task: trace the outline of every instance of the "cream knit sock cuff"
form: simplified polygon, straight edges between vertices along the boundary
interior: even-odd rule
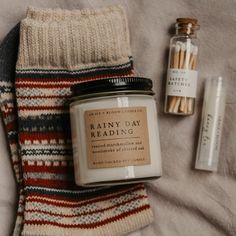
[[[113,66],[129,62],[129,58],[131,55],[128,27],[126,16],[124,10],[121,6],[113,6],[101,9],[91,9],[68,11],[58,9],[54,10],[50,9],[45,9],[29,8],[26,19],[22,21],[21,26],[19,54],[17,69],[28,69],[35,68],[75,70],[94,67],[94,65],[99,66]]]

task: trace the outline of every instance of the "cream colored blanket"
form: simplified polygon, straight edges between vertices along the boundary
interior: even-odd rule
[[[163,164],[163,177],[158,180],[147,185],[148,192],[155,218],[153,224],[132,234],[132,236],[144,235],[149,236],[219,236],[223,235],[230,236],[236,235],[236,92],[236,1],[232,0],[191,0],[112,0],[77,0],[59,0],[33,1],[1,0],[0,17],[0,41],[12,27],[25,16],[26,9],[29,4],[42,7],[58,7],[70,9],[89,7],[100,7],[113,4],[122,4],[127,9],[131,39],[132,54],[134,58],[134,64],[137,72],[144,76],[152,78],[154,86],[159,114],[159,122]],[[184,118],[164,115],[163,110],[164,93],[167,62],[167,54],[170,35],[170,26],[174,23],[176,18],[185,16],[198,18],[201,28],[198,35],[200,41],[199,78],[197,100],[197,108],[194,116]],[[210,173],[193,170],[199,130],[202,100],[203,82],[208,75],[222,74],[228,82],[227,102],[219,167],[217,173]],[[7,236],[11,230],[14,219],[16,192],[3,129],[1,124],[0,129],[0,236]]]

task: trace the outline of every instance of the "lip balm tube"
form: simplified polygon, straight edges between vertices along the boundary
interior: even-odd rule
[[[195,165],[195,169],[210,171],[217,171],[217,167],[219,158],[220,144],[222,131],[225,106],[226,89],[225,83],[222,77],[218,76],[219,77],[213,77],[206,80],[203,106],[200,132],[199,136],[197,152]]]

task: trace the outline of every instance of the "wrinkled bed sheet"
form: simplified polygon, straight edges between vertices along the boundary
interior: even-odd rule
[[[232,0],[207,1],[201,0],[175,0],[171,1],[161,0],[115,0],[111,1],[107,0],[51,0],[45,1],[27,0],[23,1],[13,0],[1,0],[0,15],[0,41],[11,28],[24,17],[28,5],[47,7],[58,7],[70,9],[89,7],[100,7],[113,4],[123,4],[127,11],[130,29],[132,53],[134,58],[134,64],[137,72],[142,75],[153,79],[159,116],[160,133],[163,163],[163,177],[158,180],[147,185],[148,192],[155,218],[154,222],[145,228],[133,233],[132,236],[144,235],[149,236],[205,236],[236,235],[236,95],[236,1]],[[199,78],[197,98],[197,108],[194,116],[184,118],[164,115],[163,106],[168,47],[171,29],[176,17],[194,16],[198,18],[201,28],[198,34],[200,41]],[[193,170],[199,129],[202,103],[203,81],[208,75],[222,74],[228,82],[227,104],[223,131],[222,144],[218,173],[210,173]],[[0,236],[7,236],[12,229],[15,215],[16,190],[2,124],[0,128]]]

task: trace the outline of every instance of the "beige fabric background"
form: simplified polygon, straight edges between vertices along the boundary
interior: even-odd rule
[[[223,235],[230,236],[236,235],[236,95],[236,0],[230,0],[172,0],[84,0],[46,0],[42,1],[30,0],[19,1],[15,0],[1,0],[0,15],[0,41],[13,26],[24,17],[28,5],[47,7],[58,7],[70,9],[80,9],[86,7],[99,7],[114,4],[121,4],[125,6],[128,16],[131,38],[131,45],[135,68],[141,75],[153,78],[159,114],[159,120],[163,165],[163,175],[161,179],[147,185],[150,200],[155,216],[155,222],[144,229],[134,232],[132,236],[144,235],[149,236],[219,236]],[[170,27],[177,17],[193,16],[198,18],[201,26],[198,36],[201,43],[200,54],[199,81],[197,103],[197,108],[194,116],[185,118],[163,115],[163,104],[168,46],[171,32]],[[229,85],[219,168],[218,173],[209,173],[192,170],[195,157],[200,118],[203,87],[203,81],[208,75],[223,74]],[[14,217],[15,185],[11,169],[2,126],[0,124],[0,236],[7,236],[13,226]]]

